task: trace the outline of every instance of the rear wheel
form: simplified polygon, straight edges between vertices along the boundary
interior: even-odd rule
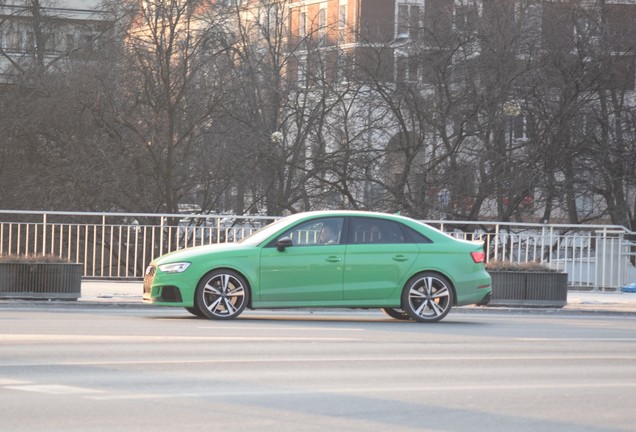
[[[231,270],[216,270],[206,275],[200,282],[195,293],[195,306],[203,316],[212,319],[232,319],[240,315],[247,305],[249,301],[249,290],[247,282],[241,275]]]
[[[410,316],[405,312],[401,309],[395,308],[382,308],[382,311],[392,318],[399,320],[411,320]]]
[[[450,282],[444,277],[438,274],[430,272],[426,272],[415,276],[408,281],[403,289],[402,298],[403,310],[413,319],[420,322],[436,322],[442,319],[447,315],[451,308],[453,303],[453,291]]]

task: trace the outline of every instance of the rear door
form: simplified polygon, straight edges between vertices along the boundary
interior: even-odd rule
[[[344,300],[366,300],[383,299],[396,295],[396,290],[401,291],[403,280],[413,266],[420,251],[418,246],[410,241],[398,222],[385,219],[370,217],[352,217],[350,221],[348,239],[349,243],[346,251],[344,273]]]

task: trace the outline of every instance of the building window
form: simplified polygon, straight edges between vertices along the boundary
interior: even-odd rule
[[[598,47],[600,44],[600,36],[601,32],[599,29],[598,18],[591,16],[576,17],[574,29],[576,41],[583,42],[584,46],[593,47]]]
[[[306,87],[307,83],[307,56],[302,56],[298,58],[297,69],[297,87]]]
[[[408,35],[408,5],[402,4],[398,6],[398,13],[397,34],[397,38],[406,38]]]
[[[22,33],[12,26],[11,25],[5,35],[5,50],[14,52],[21,50],[22,40]]]
[[[35,48],[35,40],[33,32],[29,31],[27,32],[26,33],[26,37],[25,46],[24,48],[26,52],[34,52]]]
[[[401,55],[397,54],[395,62],[395,78],[396,82],[414,82],[418,80],[418,74],[419,70],[417,58],[415,57],[410,57],[407,55]]]
[[[463,0],[456,3],[454,13],[454,25],[456,30],[461,31],[470,31],[477,28],[479,17],[479,7],[474,0]]]
[[[599,122],[594,114],[586,114],[583,118],[583,126],[581,129],[586,137],[596,137],[599,132]]]
[[[524,115],[520,115],[512,118],[512,133],[514,139],[526,139],[527,137],[526,117]]]
[[[66,52],[69,53],[73,52],[76,49],[75,36],[74,34],[66,34],[65,41]]]
[[[44,36],[45,42],[45,51],[48,52],[56,52],[57,49],[56,40],[55,34],[50,33],[52,34],[47,34]]]
[[[91,34],[85,34],[80,36],[79,41],[79,49],[84,56],[91,57],[94,55],[95,49],[95,35]]]
[[[404,82],[408,80],[407,72],[408,70],[408,57],[404,56],[396,56],[395,67],[395,78],[396,82]]]
[[[319,41],[318,41],[320,45],[324,45],[326,37],[327,29],[327,10],[325,6],[319,10],[318,17],[318,33]]]
[[[301,12],[299,15],[298,31],[298,35],[301,39],[302,38],[306,37],[306,30],[307,16],[306,12]]]
[[[595,202],[592,196],[586,195],[578,195],[575,200],[576,204],[577,211],[582,214],[587,215],[592,214],[596,210],[598,210],[595,205]]]
[[[347,80],[347,56],[345,52],[339,50],[338,52],[336,64],[336,78],[337,82],[343,82]]]
[[[412,40],[417,39],[421,25],[421,14],[419,5],[410,4],[406,4],[398,4],[397,15],[396,36],[395,34],[396,39],[410,39]]]
[[[344,39],[347,23],[347,5],[345,4],[340,4],[339,9],[338,29],[339,33],[339,37],[342,41]]]

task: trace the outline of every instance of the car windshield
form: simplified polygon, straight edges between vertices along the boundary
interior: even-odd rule
[[[289,216],[278,220],[256,231],[249,236],[239,241],[239,243],[252,246],[256,246],[266,240],[272,235],[279,230],[283,228],[290,223],[297,219],[297,217]]]

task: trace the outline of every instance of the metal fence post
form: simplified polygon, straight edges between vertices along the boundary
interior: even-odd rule
[[[43,225],[42,232],[43,230],[42,241],[42,255],[46,255],[47,237],[47,216],[46,212],[43,216]],[[37,248],[37,239],[38,238],[34,239],[34,245],[36,245],[36,250]],[[37,253],[37,250],[33,252]]]
[[[499,236],[499,224],[496,224],[495,227],[495,232],[494,247],[495,251],[494,252],[494,260],[497,261],[498,259]]]
[[[160,220],[160,230],[159,249],[159,255],[163,254],[163,250],[164,238],[165,235],[164,230],[165,217],[161,215]],[[154,246],[153,244],[153,248],[154,250]]]

